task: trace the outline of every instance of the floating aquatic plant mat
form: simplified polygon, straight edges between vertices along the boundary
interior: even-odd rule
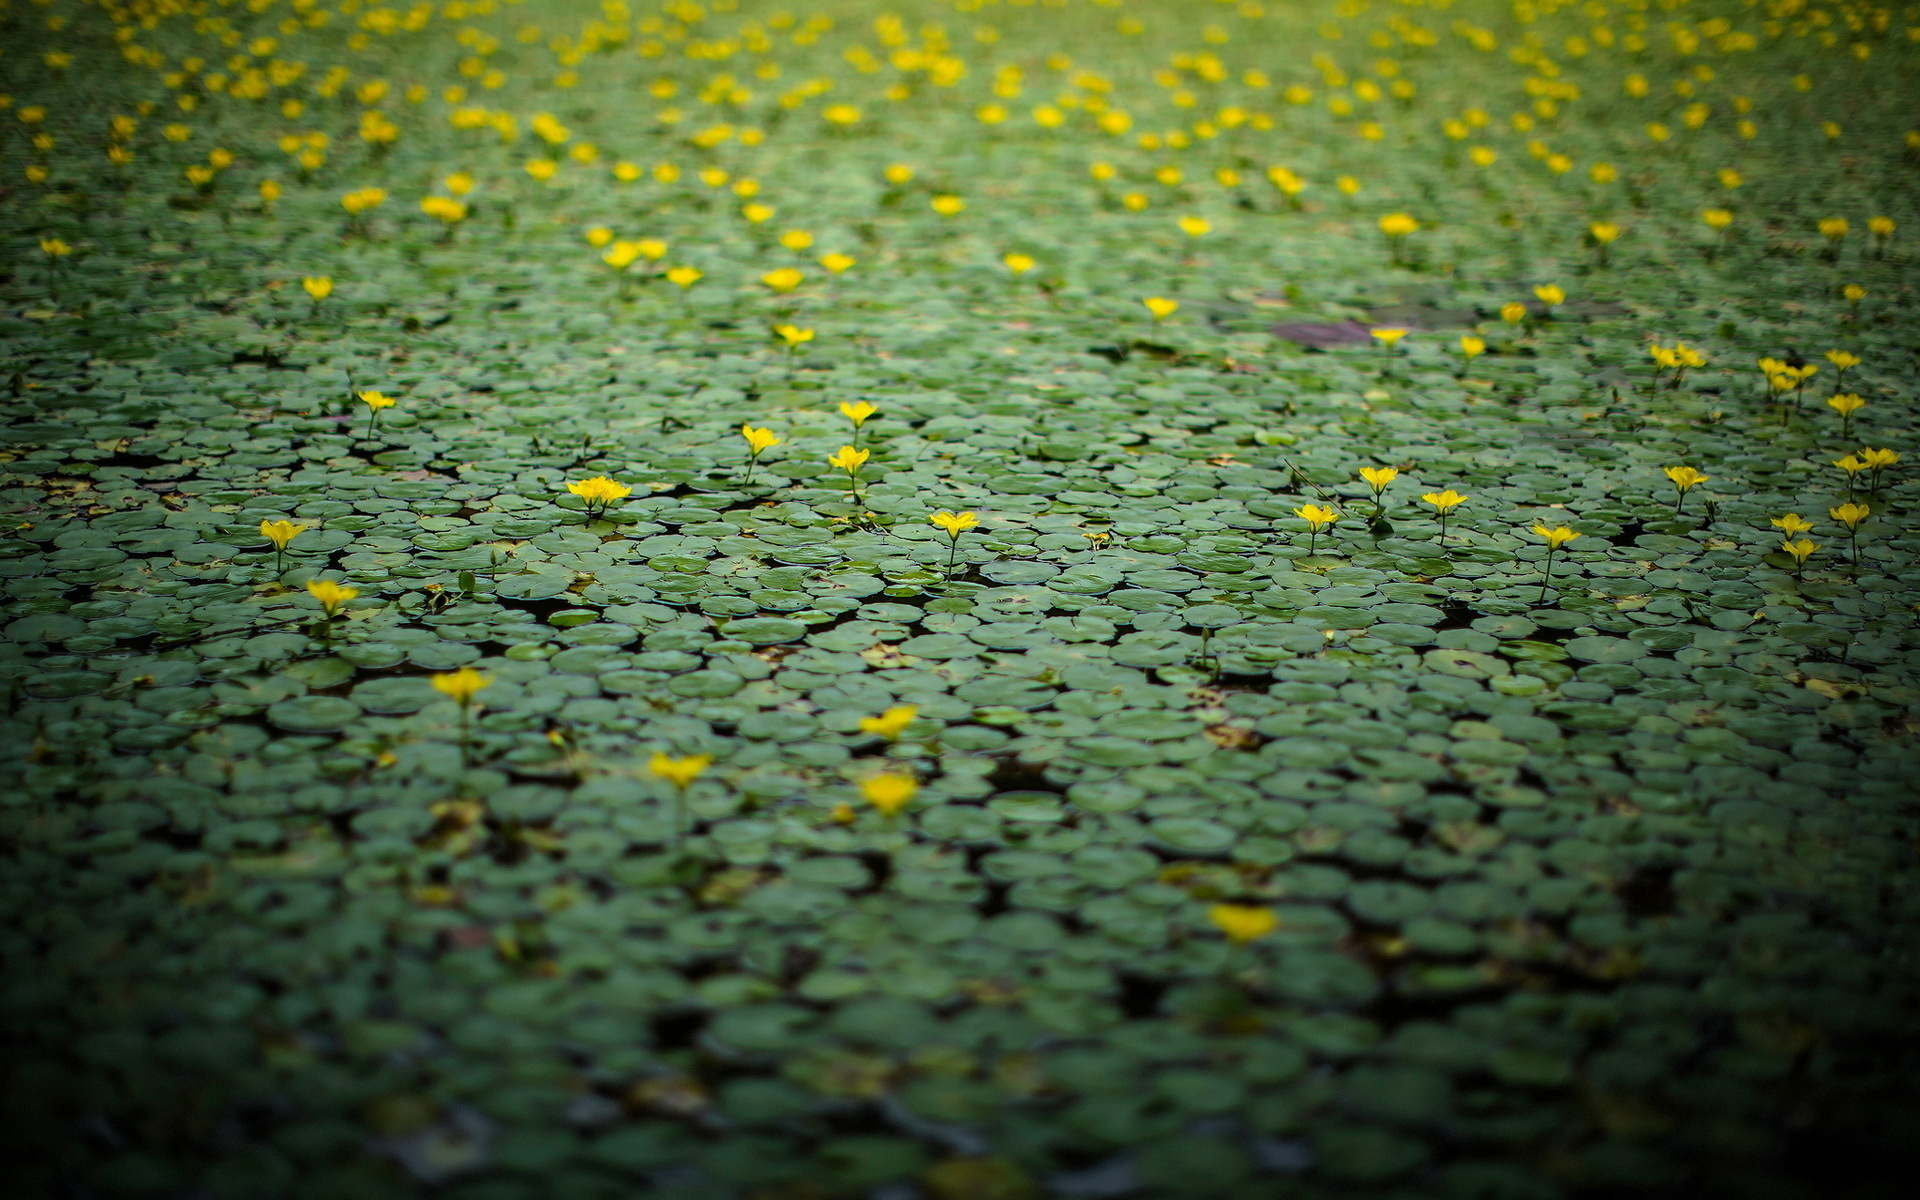
[[[0,1013],[14,1194],[64,1197],[781,1200],[1896,1195],[1911,1187],[1920,863],[1916,863],[1915,207],[1920,12],[1856,4],[1046,0],[369,4],[361,0],[14,0],[0,10],[0,354],[0,674],[6,765],[0,793]]]

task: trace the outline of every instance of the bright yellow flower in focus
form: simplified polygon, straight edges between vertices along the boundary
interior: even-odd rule
[[[1689,466],[1677,466],[1664,468],[1664,473],[1680,492],[1684,493],[1700,483],[1707,481],[1710,477]]]
[[[439,673],[432,676],[432,686],[438,691],[452,699],[464,709],[471,705],[476,694],[495,682],[492,677],[468,665],[452,672]]]
[[[862,718],[859,723],[860,732],[880,737],[890,742],[897,741],[901,733],[917,716],[917,706],[911,705],[892,706],[876,717]]]
[[[1535,524],[1531,531],[1544,540],[1551,552],[1583,535],[1564,526],[1550,528],[1540,524]]]
[[[1406,328],[1396,327],[1380,327],[1369,330],[1371,337],[1381,342],[1390,350],[1410,332]]]
[[[1172,299],[1160,297],[1149,297],[1142,300],[1142,304],[1147,308],[1155,322],[1162,321],[1179,309],[1179,303]]]
[[[1243,945],[1267,936],[1277,928],[1279,921],[1273,910],[1263,907],[1228,904],[1215,904],[1209,910],[1209,920],[1235,945]]]
[[[397,400],[378,391],[370,390],[356,393],[357,398],[371,410],[375,412],[394,406]]]
[[[781,444],[783,439],[777,436],[768,428],[759,428],[746,424],[741,427],[740,434],[747,442],[751,454],[755,456],[774,446]]]
[[[774,331],[790,350],[815,339],[815,332],[811,329],[804,329],[791,324],[783,324],[775,326]]]
[[[649,760],[649,771],[657,777],[668,780],[677,788],[684,790],[712,764],[712,755],[695,755],[676,757],[656,751]]]
[[[856,475],[859,469],[870,458],[870,451],[849,446],[843,446],[840,451],[828,458],[829,465],[845,471],[851,476]]]
[[[1440,492],[1422,494],[1421,501],[1433,507],[1439,512],[1446,513],[1464,503],[1467,497],[1450,488]]]
[[[863,798],[886,817],[892,819],[902,811],[918,791],[919,785],[911,776],[892,772],[869,777],[861,782],[860,787]]]
[[[1459,340],[1459,346],[1464,357],[1470,361],[1484,353],[1486,349],[1486,342],[1482,338],[1471,335],[1463,335]]]
[[[1397,469],[1392,467],[1363,468],[1358,472],[1359,476],[1370,488],[1377,499],[1398,475]]]
[[[359,595],[357,588],[327,580],[312,580],[307,583],[306,587],[309,593],[321,604],[324,616],[330,619],[335,617],[345,603]]]
[[[1771,524],[1782,531],[1785,537],[1790,539],[1801,533],[1811,530],[1814,526],[1812,522],[1807,521],[1796,513],[1788,513],[1781,517],[1772,519]]]
[[[298,535],[306,530],[309,526],[284,520],[263,520],[259,527],[260,534],[268,539],[277,551],[284,551],[287,547]]]
[[[1849,502],[1829,510],[1830,517],[1839,522],[1848,529],[1850,534],[1857,531],[1858,525],[1870,515],[1869,505],[1857,502]]]
[[[856,429],[860,428],[865,422],[879,411],[877,407],[869,402],[863,400],[856,402],[843,402],[838,406],[838,410],[841,414],[852,422]]]
[[[971,511],[956,513],[942,510],[929,517],[930,523],[946,532],[950,538],[957,539],[962,532],[975,528],[979,523],[977,514]]]
[[[631,494],[632,488],[604,476],[598,476],[583,481],[567,483],[567,490],[572,494],[581,498],[590,510],[602,509],[614,502],[625,498]]]

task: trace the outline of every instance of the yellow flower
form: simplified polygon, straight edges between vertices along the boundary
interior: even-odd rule
[[[430,196],[423,199],[420,204],[421,212],[450,225],[465,219],[468,211],[466,205],[457,200],[439,196]]]
[[[1743,185],[1744,177],[1741,172],[1733,168],[1721,168],[1718,173],[1718,180],[1726,190],[1733,190]]]
[[[1708,476],[1689,466],[1676,466],[1664,468],[1664,473],[1682,494],[1698,484],[1707,481]]]
[[[811,329],[804,329],[791,324],[776,325],[774,331],[790,349],[813,340],[816,333]]]
[[[1397,469],[1392,467],[1369,467],[1360,469],[1359,476],[1370,488],[1377,499],[1398,475]]]
[[[259,527],[260,534],[268,539],[277,551],[284,551],[295,538],[309,527],[303,524],[299,524],[284,520],[263,520]]]
[[[341,199],[342,206],[350,215],[357,216],[363,212],[379,206],[385,202],[387,195],[383,189],[375,187],[368,187],[346,192]]]
[[[856,429],[860,428],[865,422],[879,411],[877,407],[865,400],[857,402],[842,402],[839,406],[839,412],[853,423]]]
[[[1420,497],[1423,502],[1435,507],[1438,512],[1445,513],[1449,512],[1463,503],[1467,497],[1449,488],[1441,492],[1424,494]]]
[[[1404,237],[1420,229],[1420,223],[1409,214],[1401,213],[1393,213],[1380,217],[1378,224],[1381,232],[1390,238]]]
[[[1549,284],[1534,287],[1534,294],[1544,304],[1551,307],[1562,304],[1565,299],[1565,294],[1562,288],[1556,285]]]
[[[302,282],[302,287],[313,300],[318,301],[323,300],[331,294],[334,285],[332,278],[325,276],[317,277],[303,277]]]
[[[1370,333],[1373,338],[1381,342],[1390,350],[1403,338],[1408,334],[1409,330],[1397,327],[1381,327],[1372,329]]]
[[[1339,513],[1332,507],[1310,504],[1295,508],[1295,515],[1308,523],[1313,532],[1317,532],[1333,525],[1339,518]]]
[[[784,232],[779,239],[783,247],[796,252],[803,251],[811,247],[814,243],[813,235],[807,231],[795,229]]]
[[[1869,231],[1875,237],[1884,239],[1892,236],[1896,228],[1896,224],[1892,218],[1881,216],[1876,216],[1868,219],[1867,223]]]
[[[1829,510],[1830,517],[1844,525],[1851,532],[1856,531],[1858,526],[1871,512],[1865,503],[1850,502]]]
[[[40,239],[40,249],[50,258],[62,258],[71,254],[71,246],[62,239],[57,237]]]
[[[891,819],[904,809],[918,791],[919,785],[915,779],[908,775],[891,772],[870,777],[862,781],[860,787],[863,798],[886,817]]]
[[[757,428],[744,423],[740,430],[741,435],[746,441],[753,456],[757,456],[766,450],[782,443],[782,439],[777,436],[768,428]]]
[[[1817,545],[1808,539],[1784,540],[1781,549],[1792,557],[1797,567],[1803,567],[1806,560],[1817,549]]]
[[[850,476],[854,475],[870,456],[870,451],[849,446],[844,446],[834,455],[828,458],[829,465],[847,471]]]
[[[1177,223],[1180,229],[1189,236],[1197,238],[1211,232],[1211,224],[1204,218],[1189,215],[1180,217]]]
[[[610,228],[603,226],[595,226],[587,229],[583,236],[590,246],[597,248],[605,247],[614,240],[615,234]]]
[[[911,181],[915,176],[914,168],[906,164],[896,163],[890,165],[884,169],[883,176],[886,182],[895,186],[903,185]]]
[[[1850,222],[1845,218],[1821,218],[1817,223],[1818,229],[1822,236],[1832,241],[1838,241],[1846,237],[1850,230]]]
[[[551,159],[540,158],[528,161],[524,166],[526,173],[536,181],[545,182],[551,180],[558,171],[558,163]]]
[[[1716,231],[1721,231],[1730,226],[1734,219],[1734,215],[1730,210],[1716,208],[1703,210],[1701,214],[1702,220],[1711,228]]]
[[[777,293],[788,293],[798,287],[805,279],[804,273],[793,267],[783,267],[763,274],[759,279],[765,286]]]
[[[1148,309],[1154,321],[1159,322],[1174,313],[1179,308],[1179,304],[1176,300],[1160,297],[1149,297],[1142,300],[1142,304]]]
[[[1811,530],[1814,526],[1812,522],[1807,521],[1795,513],[1788,513],[1781,517],[1772,519],[1771,524],[1782,531],[1785,537],[1790,539],[1801,533]]]
[[[373,413],[393,406],[398,402],[393,398],[389,397],[378,391],[362,391],[356,393],[358,399],[367,406]]]
[[[750,223],[759,224],[764,222],[776,214],[776,207],[762,203],[756,202],[745,205],[741,210],[742,214]]]
[[[822,118],[832,124],[844,127],[856,124],[861,120],[861,110],[855,105],[842,103],[829,106],[822,110]]]
[[[328,618],[334,617],[345,603],[359,595],[359,589],[327,580],[313,580],[306,583],[307,590],[322,606],[324,615]]]
[[[1861,363],[1861,358],[1845,350],[1836,349],[1826,352],[1825,356],[1839,371],[1843,372]]]
[[[1869,469],[1869,464],[1855,455],[1850,454],[1839,460],[1834,460],[1833,464],[1848,474],[1850,481],[1859,474]]]
[[[712,764],[712,755],[693,755],[675,758],[662,752],[654,752],[649,761],[649,771],[656,776],[667,780],[683,791]]]
[[[1470,360],[1479,356],[1485,352],[1486,344],[1482,338],[1470,335],[1463,335],[1459,340],[1459,345],[1464,357]]]
[[[672,283],[684,290],[690,287],[704,276],[698,269],[688,266],[680,266],[668,270],[665,277]]]
[[[821,265],[836,275],[843,273],[856,264],[858,260],[853,256],[837,252],[821,256],[818,260]]]
[[[944,510],[929,516],[930,523],[948,533],[950,538],[957,539],[962,532],[976,527],[979,523],[977,514],[971,511],[956,513]]]
[[[860,719],[859,726],[861,732],[880,737],[890,742],[896,741],[902,732],[917,716],[917,705],[900,705],[891,707],[878,716]]]
[[[1620,236],[1621,231],[1619,225],[1609,222],[1592,222],[1588,231],[1593,240],[1602,247],[1608,246]]]
[[[966,202],[962,197],[950,194],[941,194],[933,197],[930,202],[932,209],[940,215],[950,217],[958,214],[966,208]]]
[[[1517,324],[1524,320],[1527,315],[1527,308],[1522,302],[1515,301],[1504,304],[1500,311],[1501,319],[1510,324]]]
[[[1862,459],[1868,468],[1877,472],[1881,469],[1895,465],[1901,461],[1901,457],[1897,452],[1890,449],[1882,449],[1864,448],[1860,453]]]
[[[604,476],[598,476],[583,481],[567,483],[567,490],[584,501],[589,509],[602,508],[631,494],[632,489]]]
[[[640,246],[636,241],[618,240],[606,247],[601,256],[603,262],[616,271],[623,271],[640,258]]]
[[[436,690],[449,697],[464,708],[471,704],[475,695],[492,684],[493,678],[468,665],[452,672],[439,673],[432,676],[432,685]]]
[[[1865,288],[1857,284],[1847,284],[1842,289],[1842,295],[1849,303],[1856,304],[1868,294]]]
[[[1531,530],[1546,542],[1550,552],[1578,538],[1582,535],[1564,526],[1549,528],[1541,524],[1535,524]]]
[[[1003,264],[1015,275],[1022,275],[1033,269],[1037,262],[1031,257],[1022,253],[1011,252],[1003,256]]]
[[[1264,907],[1229,904],[1215,904],[1209,910],[1209,920],[1235,945],[1243,945],[1268,935],[1278,926],[1278,919],[1273,910]]]
[[[456,197],[462,197],[470,193],[475,185],[474,175],[464,171],[456,171],[445,177],[443,181],[443,186]]]

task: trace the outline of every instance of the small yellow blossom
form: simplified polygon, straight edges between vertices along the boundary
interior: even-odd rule
[[[432,686],[438,691],[452,699],[464,709],[473,703],[475,695],[493,683],[492,677],[470,666],[466,666],[454,671],[439,673],[432,676]]]
[[[654,752],[649,761],[649,771],[657,777],[668,780],[677,788],[683,790],[698,778],[714,761],[711,755],[694,755],[675,757],[662,752]]]
[[[309,526],[285,520],[263,520],[259,527],[260,534],[268,539],[277,551],[283,552],[292,541]]]
[[[1243,945],[1267,936],[1278,927],[1278,918],[1271,908],[1231,904],[1215,904],[1209,910],[1209,920],[1235,945]]]
[[[604,476],[597,476],[583,481],[567,483],[567,490],[584,501],[589,510],[602,510],[614,502],[626,498],[633,489]]]
[[[1155,322],[1161,321],[1175,312],[1179,307],[1178,301],[1171,299],[1157,296],[1144,298],[1141,303],[1147,308]]]
[[[860,732],[880,737],[890,742],[897,741],[904,729],[916,718],[918,710],[915,705],[901,705],[888,708],[878,716],[860,719],[859,726]]]
[[[330,618],[334,617],[345,603],[359,595],[359,589],[328,580],[312,580],[307,583],[306,587],[309,593],[321,604],[325,617]]]
[[[890,819],[898,815],[912,799],[919,789],[917,781],[909,775],[890,772],[867,778],[861,782],[860,787],[863,798],[884,816]]]
[[[334,288],[334,283],[331,277],[323,276],[304,277],[301,282],[303,288],[310,298],[317,302],[325,299],[330,296]]]

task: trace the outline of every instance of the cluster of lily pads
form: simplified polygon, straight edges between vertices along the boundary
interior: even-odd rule
[[[0,1017],[12,1158],[32,1194],[233,1198],[645,1196],[706,1200],[1807,1195],[1908,1186],[1904,1128],[1914,1113],[1916,608],[1912,418],[1913,14],[1788,0],[1209,4],[1156,0],[422,2],[39,0],[0,9],[0,232],[14,252],[0,285],[0,688],[11,778],[0,790]]]

